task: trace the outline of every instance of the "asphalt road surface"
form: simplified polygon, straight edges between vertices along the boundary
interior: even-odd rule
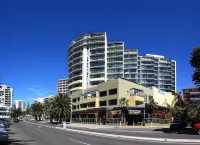
[[[94,129],[80,128],[67,126],[67,128],[74,129],[89,131],[103,133],[113,134],[122,135],[134,136],[143,137],[160,138],[178,139],[200,139],[200,135],[195,134],[191,128],[190,128],[183,130],[172,131],[168,128],[160,128],[156,129],[146,128],[115,128],[109,129],[111,128],[103,129]],[[51,126],[55,126],[57,125],[52,125],[49,123],[45,124],[48,125]],[[35,123],[36,123],[35,121],[31,121]],[[41,122],[37,122],[38,123],[40,123]],[[44,124],[45,123],[41,123],[42,124]],[[87,125],[86,126],[87,128]]]
[[[102,137],[76,133],[69,132],[55,129],[44,127],[28,123],[22,122],[18,123],[13,123],[13,124],[10,128],[9,135],[10,133],[11,139],[9,145],[123,145],[158,145],[169,144],[169,143],[151,142],[133,140],[129,140],[112,138]],[[170,143],[170,144],[177,145],[174,143]]]

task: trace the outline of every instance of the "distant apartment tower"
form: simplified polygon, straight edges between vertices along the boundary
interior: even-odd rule
[[[44,103],[45,99],[48,99],[54,97],[54,95],[50,95],[47,97],[43,97],[37,98],[33,101],[36,103]]]
[[[57,88],[58,94],[61,93],[62,94],[66,94],[66,93],[68,89],[67,84],[68,86],[68,78],[63,78],[65,79],[59,79],[57,84]]]
[[[15,100],[15,105],[18,110],[19,107],[22,111],[26,111],[26,104],[24,100]]]
[[[82,35],[75,39],[69,44],[68,53],[68,87],[72,92],[77,90],[90,88],[96,86],[100,83],[104,82],[118,78],[124,78],[149,88],[153,86],[165,91],[172,91],[176,92],[176,61],[169,59],[163,57],[165,56],[147,54],[146,56],[138,56],[138,49],[124,49],[124,41],[119,41],[107,42],[107,36],[105,32],[101,32],[99,33],[87,33]]]
[[[148,88],[153,86],[161,90],[163,90],[167,92],[174,91],[172,92],[176,92],[176,61],[170,59],[164,58],[164,56],[148,54],[145,56],[139,56],[138,59],[138,83]]]
[[[0,107],[12,107],[13,95],[13,89],[11,87],[4,85],[0,85]]]

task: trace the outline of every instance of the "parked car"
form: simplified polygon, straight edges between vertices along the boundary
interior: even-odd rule
[[[200,135],[200,123],[195,123],[197,124],[194,124],[193,128],[194,132]]]
[[[187,122],[183,120],[178,120],[174,121],[174,122],[170,124],[170,129],[185,129],[187,126]]]
[[[9,136],[4,128],[0,128],[0,143],[3,142],[8,141]]]
[[[0,120],[4,125],[7,129],[8,128],[10,127],[10,122],[9,124],[8,120],[1,118],[0,119]]]
[[[1,128],[5,129],[5,127],[2,121],[0,121],[0,130]]]
[[[19,122],[19,119],[18,118],[14,118],[14,122]]]

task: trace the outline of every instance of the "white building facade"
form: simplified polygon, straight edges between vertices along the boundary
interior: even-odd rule
[[[104,82],[118,78],[124,78],[135,82],[149,88],[153,86],[165,91],[176,91],[176,61],[169,59],[163,57],[165,56],[153,55],[148,54],[145,56],[138,56],[138,49],[124,49],[124,41],[107,42],[107,36],[105,32],[101,32],[99,33],[86,33],[75,39],[69,44],[68,53],[68,89],[74,91],[82,89],[86,89],[97,85],[102,82]]]
[[[59,79],[57,83],[57,91],[58,95],[59,93],[63,94],[67,94],[66,93],[68,89],[67,84],[68,86],[68,78],[63,78],[65,79]]]
[[[45,99],[51,98],[55,96],[54,95],[50,95],[47,97],[40,97],[35,99],[34,102],[37,102],[44,103]]]
[[[5,85],[1,85],[0,90],[0,106],[3,106],[12,107],[13,97],[13,89],[10,87]]]
[[[26,111],[26,104],[24,100],[15,100],[15,105],[17,109],[20,108],[23,112]]]
[[[12,111],[13,94],[13,89],[11,87],[4,85],[0,85],[0,118],[9,118],[10,114]]]

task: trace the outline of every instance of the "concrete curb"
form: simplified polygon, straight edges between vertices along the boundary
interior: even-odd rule
[[[155,138],[145,137],[129,136],[122,135],[110,134],[102,133],[87,131],[72,129],[66,128],[66,129],[58,127],[53,127],[46,125],[39,124],[37,123],[33,123],[28,121],[24,121],[24,122],[37,125],[40,126],[51,128],[57,129],[65,131],[69,131],[72,132],[85,134],[98,136],[105,137],[118,138],[127,139],[131,139],[147,141],[153,141],[166,142],[183,143],[200,143],[200,139],[177,139],[161,138]]]

